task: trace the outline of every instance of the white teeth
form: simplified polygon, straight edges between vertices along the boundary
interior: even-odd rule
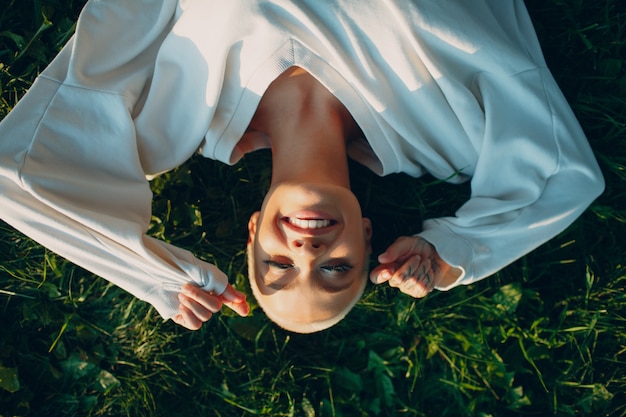
[[[305,219],[291,218],[291,217],[286,220],[291,224],[299,228],[304,229],[317,229],[327,227],[332,224],[331,220],[321,219]]]

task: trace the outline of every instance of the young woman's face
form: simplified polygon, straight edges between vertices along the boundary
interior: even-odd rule
[[[360,206],[354,195],[347,188],[318,184],[282,184],[269,191],[261,210],[253,215],[250,221],[250,248],[253,252],[254,270],[250,274],[258,290],[257,295],[265,299],[259,301],[278,315],[289,315],[290,319],[303,322],[325,320],[339,312],[357,296],[367,275],[367,262],[370,252],[371,225],[368,219],[362,218]]]

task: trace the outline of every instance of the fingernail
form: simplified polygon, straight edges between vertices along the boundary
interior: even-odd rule
[[[246,303],[246,307],[247,307],[242,314],[243,317],[247,316],[249,314],[250,310],[249,304],[248,306]]]
[[[381,271],[380,273],[375,276],[373,276],[373,280],[372,280],[375,284],[379,284],[387,280],[388,280],[389,274],[387,271]]]

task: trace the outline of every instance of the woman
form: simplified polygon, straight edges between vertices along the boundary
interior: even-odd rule
[[[487,277],[568,227],[603,189],[603,179],[584,135],[547,68],[522,1],[485,0],[474,2],[367,1],[234,1],[218,3],[195,0],[126,1],[88,2],[79,20],[75,36],[0,126],[0,159],[1,217],[44,245],[154,305],[160,314],[194,330],[225,304],[244,316],[249,311],[243,295],[229,286],[223,272],[180,249],[144,235],[149,223],[151,197],[147,179],[180,165],[195,152],[231,164],[258,148],[272,148],[273,181],[260,211],[250,218],[249,250],[251,287],[268,316],[288,330],[303,332],[322,330],[340,320],[358,299],[365,285],[371,227],[348,188],[348,156],[382,175],[400,171],[416,177],[428,173],[454,183],[471,181],[472,196],[452,217],[427,220],[418,236],[400,238],[381,256],[370,277],[374,283],[386,282],[408,294],[420,298],[435,288],[444,290]]]

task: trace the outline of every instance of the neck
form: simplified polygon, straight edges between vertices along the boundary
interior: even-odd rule
[[[272,151],[272,187],[282,183],[327,183],[349,188],[349,179],[346,146],[347,138],[355,134],[358,127],[342,104],[322,85],[304,70],[294,66],[275,80],[264,94],[250,127],[266,133],[270,139]]]

